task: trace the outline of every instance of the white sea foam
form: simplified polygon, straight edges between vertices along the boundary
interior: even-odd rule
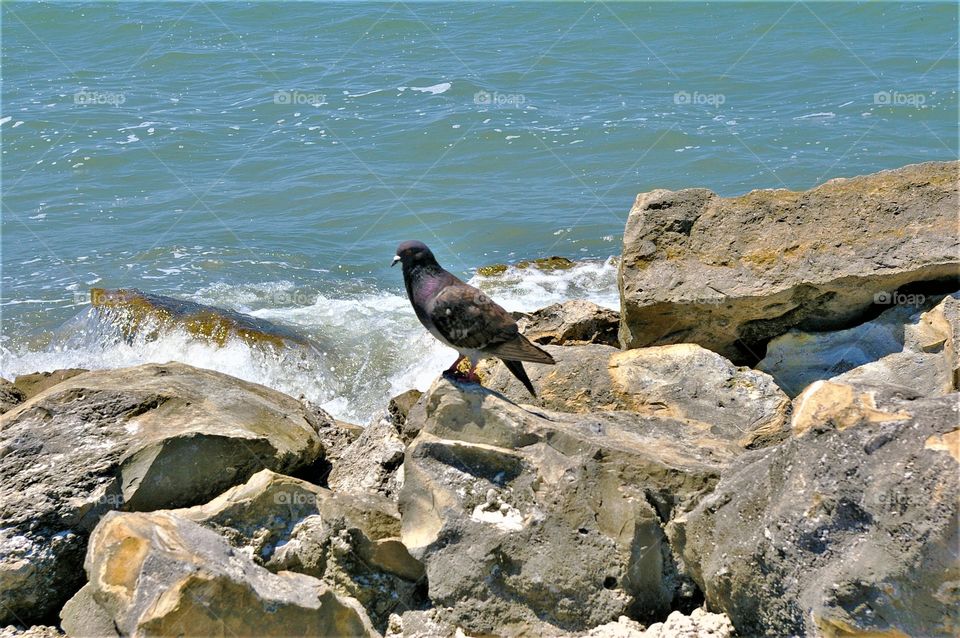
[[[818,113],[813,113],[795,117],[793,118],[794,120],[817,119],[827,119],[834,118],[836,115],[832,112],[816,112]]]
[[[408,87],[410,90],[415,91],[434,94],[435,95],[444,93],[451,88],[452,84],[449,82],[445,82],[425,87],[418,87],[412,86]]]
[[[316,341],[319,350],[313,354],[294,348],[280,352],[251,346],[236,339],[219,348],[179,330],[168,330],[151,339],[140,336],[130,341],[97,319],[96,311],[88,307],[63,327],[52,345],[41,350],[12,351],[0,348],[0,375],[7,378],[25,373],[71,367],[102,369],[173,360],[223,372],[319,403],[339,419],[365,424],[374,412],[384,407],[389,397],[414,387],[424,391],[458,355],[429,335],[418,322],[403,291],[373,289],[351,293],[310,295],[307,299],[296,293],[290,281],[276,281],[241,286],[211,285],[188,297],[192,300],[237,310],[288,327]],[[567,270],[546,271],[511,268],[499,276],[473,276],[469,282],[483,289],[508,310],[528,312],[567,299],[587,299],[609,308],[617,308],[616,263],[612,259],[602,262],[582,262]],[[265,299],[277,302],[262,308]]]

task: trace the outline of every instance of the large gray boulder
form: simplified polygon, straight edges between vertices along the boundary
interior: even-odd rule
[[[623,351],[607,346],[591,344],[571,347],[543,346],[558,362],[552,366],[530,364],[525,367],[538,392],[538,402],[546,408],[559,411],[581,413],[616,410],[699,422],[718,437],[737,440],[743,447],[758,447],[781,439],[785,436],[790,400],[768,374],[735,365],[720,355],[694,344],[681,344]],[[484,385],[516,402],[533,401],[527,391],[500,361],[484,363]]]
[[[438,620],[462,627],[468,633],[505,635],[584,630],[616,619],[622,614],[651,620],[692,599],[696,590],[679,573],[661,527],[713,489],[723,468],[741,452],[735,437],[723,438],[703,423],[613,411],[590,414],[560,413],[520,406],[476,384],[457,385],[441,378],[410,412],[409,420],[421,424],[419,435],[407,448],[404,464],[405,481],[400,496],[403,543],[426,565],[430,600],[436,608]]]
[[[697,343],[739,363],[752,363],[762,358],[766,342],[792,328],[820,331],[845,328],[861,320],[875,302],[898,298],[909,283],[941,284],[942,292],[954,291],[960,271],[960,237],[957,232],[958,162],[930,162],[848,179],[835,179],[808,191],[760,190],[727,199],[705,189],[658,190],[638,195],[626,224],[619,273],[621,297],[620,343],[625,348],[688,342]]]
[[[857,386],[818,380],[796,399],[791,438],[779,446],[743,454],[725,474],[715,491],[690,512],[673,520],[668,530],[676,550],[682,554],[687,568],[704,592],[710,608],[727,613],[740,635],[875,636],[953,636],[960,630],[960,573],[958,523],[960,436],[957,395],[918,399],[910,390],[893,386]]]
[[[187,506],[207,501],[234,484],[241,483],[263,468],[292,473],[321,459],[324,451],[316,434],[313,417],[298,401],[273,390],[218,373],[175,363],[84,373],[55,385],[0,417],[0,622],[32,622],[51,617],[83,583],[82,564],[88,534],[105,512],[116,509],[143,510]]]
[[[91,535],[85,566],[90,585],[83,595],[111,619],[121,636],[154,636],[181,635],[216,636],[378,636],[361,606],[353,599],[339,595],[312,576],[290,572],[272,573],[233,548],[214,532],[170,512],[136,513],[112,512],[106,515]]]

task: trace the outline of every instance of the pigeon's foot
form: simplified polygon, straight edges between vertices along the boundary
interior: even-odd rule
[[[443,376],[460,382],[481,384],[481,379],[476,372],[476,364],[471,361],[468,357],[460,356],[448,369],[443,372]]]
[[[444,371],[444,376],[452,376],[457,377],[463,373],[462,371],[463,363],[466,361],[467,357],[460,355],[456,360],[449,368]]]

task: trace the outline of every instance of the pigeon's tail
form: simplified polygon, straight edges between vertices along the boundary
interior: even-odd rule
[[[524,385],[531,395],[535,397],[537,396],[533,385],[524,369],[522,362],[513,360],[503,359],[503,362],[511,373]]]

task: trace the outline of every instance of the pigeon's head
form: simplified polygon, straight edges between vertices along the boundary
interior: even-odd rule
[[[392,262],[391,266],[395,265],[399,262],[403,264],[404,269],[419,266],[437,264],[436,260],[432,252],[424,243],[414,240],[402,242],[398,247],[395,256]]]

